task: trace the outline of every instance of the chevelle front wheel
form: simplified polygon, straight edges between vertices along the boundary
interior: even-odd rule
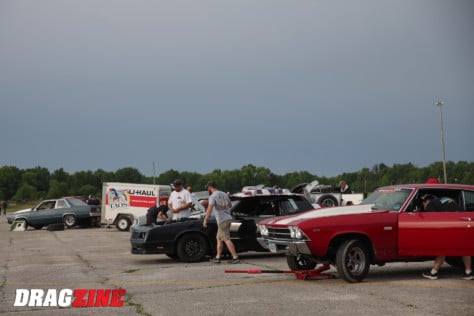
[[[336,264],[338,276],[348,282],[354,283],[362,281],[367,276],[370,266],[369,254],[366,245],[360,240],[355,239],[353,240],[348,240],[342,243],[337,252],[336,257]]]

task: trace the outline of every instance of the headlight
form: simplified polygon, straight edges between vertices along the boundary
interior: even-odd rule
[[[289,226],[290,236],[290,237],[294,239],[296,234],[295,231],[295,227],[291,226]]]
[[[291,226],[289,227],[290,233],[290,237],[296,239],[302,239],[304,237],[304,233],[303,232],[299,227],[295,226]]]
[[[267,226],[263,225],[258,225],[258,229],[259,229],[261,235],[264,236],[268,236],[268,230]]]

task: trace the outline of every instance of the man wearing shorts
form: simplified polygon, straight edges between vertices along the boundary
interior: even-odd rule
[[[215,210],[215,215],[218,226],[217,236],[217,252],[216,257],[210,260],[215,263],[220,263],[220,261],[223,249],[223,242],[226,245],[232,256],[231,264],[241,263],[236,252],[235,247],[230,237],[230,228],[232,217],[230,211],[232,204],[230,199],[227,194],[217,189],[217,184],[213,181],[208,181],[207,186],[210,196],[208,205],[202,226],[207,229],[207,221],[211,214],[214,207]]]

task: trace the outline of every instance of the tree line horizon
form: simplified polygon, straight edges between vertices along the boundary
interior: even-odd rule
[[[364,168],[355,172],[345,172],[333,177],[319,176],[306,171],[294,171],[279,175],[275,174],[268,168],[251,164],[244,165],[241,169],[226,170],[216,169],[208,173],[203,174],[187,171],[168,170],[155,177],[144,176],[137,168],[131,167],[120,168],[114,172],[101,169],[75,172],[71,174],[60,168],[51,172],[46,168],[39,166],[33,168],[21,169],[14,166],[4,166],[0,168],[0,199],[10,201],[31,201],[41,199],[57,198],[65,196],[92,196],[102,198],[102,182],[118,182],[152,184],[170,184],[176,179],[181,179],[185,185],[191,185],[194,191],[203,191],[207,182],[212,179],[217,182],[220,190],[233,193],[240,191],[245,186],[262,184],[266,186],[277,185],[281,188],[291,188],[299,184],[318,180],[320,184],[336,186],[340,180],[345,180],[353,192],[363,193],[371,192],[381,186],[397,184],[424,183],[429,178],[435,178],[443,182],[443,167],[442,162],[434,162],[427,167],[418,167],[410,163],[387,165],[383,163],[376,164],[370,168]],[[448,161],[447,165],[448,183],[474,184],[474,162],[460,161],[456,162]]]

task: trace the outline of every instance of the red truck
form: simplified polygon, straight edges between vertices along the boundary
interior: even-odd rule
[[[436,255],[446,255],[448,264],[461,265],[460,256],[474,256],[474,185],[436,184],[409,184],[383,187],[379,188],[371,194],[359,205],[317,209],[291,216],[279,217],[260,222],[258,228],[261,236],[259,240],[261,245],[273,252],[287,249],[287,263],[291,270],[311,270],[318,264],[331,264],[335,266],[339,277],[349,282],[360,282],[367,276],[371,264],[382,265],[388,262],[403,262],[432,260]],[[427,194],[457,203],[457,211],[446,211],[430,212],[424,210],[421,197]]]

